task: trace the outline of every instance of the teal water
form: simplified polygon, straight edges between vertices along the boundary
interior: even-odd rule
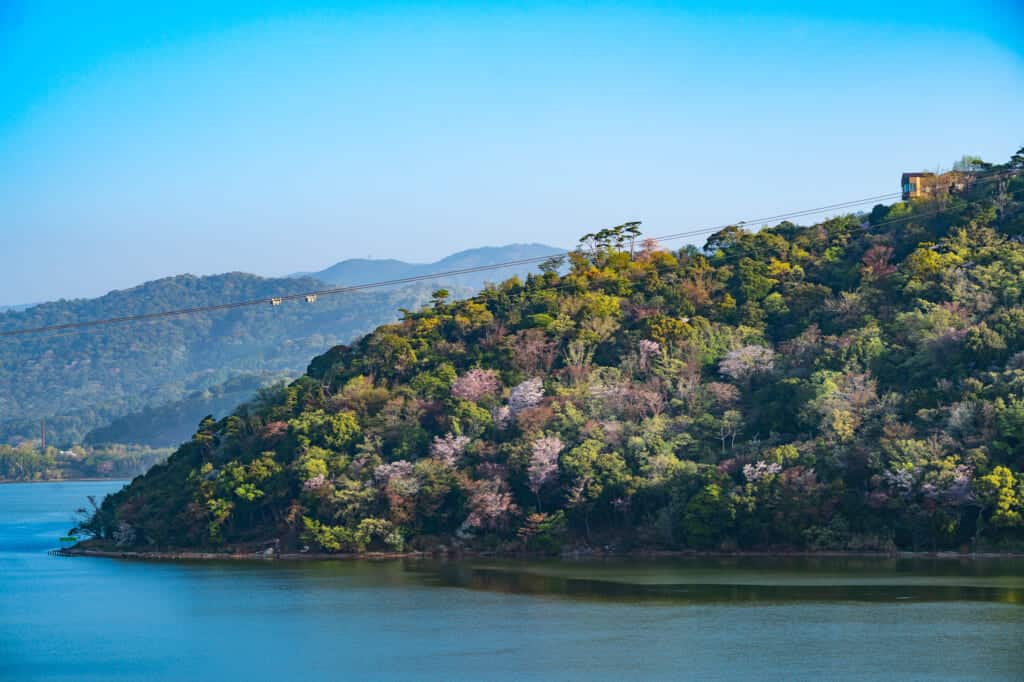
[[[488,561],[443,562],[390,561],[278,562],[146,562],[47,556],[88,494],[103,495],[116,483],[0,484],[0,680],[157,680],[456,679],[935,680],[1024,680],[1024,561],[692,559],[664,561],[542,562]]]

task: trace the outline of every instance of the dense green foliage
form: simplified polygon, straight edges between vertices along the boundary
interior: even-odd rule
[[[139,475],[158,462],[163,461],[171,452],[171,448],[159,449],[135,446],[114,446],[95,448],[77,447],[64,451],[49,447],[43,452],[27,443],[17,447],[0,445],[0,481],[33,481],[96,478],[124,479]]]
[[[227,419],[207,421],[169,460],[105,501],[87,528],[105,539],[146,546],[235,546],[272,540],[329,551],[449,547],[551,550],[581,543],[627,547],[889,549],[1021,546],[1024,500],[1024,178],[1012,175],[925,200],[876,207],[869,216],[843,216],[806,228],[787,223],[754,233],[733,226],[710,237],[703,251],[690,247],[672,253],[653,243],[635,245],[628,225],[587,236],[565,271],[553,266],[523,282],[513,279],[459,303],[438,295],[431,305],[313,360],[305,376],[286,387],[266,391]],[[1020,153],[1003,170],[1024,169]]]

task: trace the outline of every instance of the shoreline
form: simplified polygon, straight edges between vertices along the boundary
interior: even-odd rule
[[[759,552],[755,551],[737,552],[718,552],[685,550],[669,551],[642,551],[619,553],[594,552],[590,553],[569,553],[554,556],[528,553],[466,552],[449,553],[416,551],[406,552],[318,553],[314,552],[266,553],[179,551],[120,551],[70,547],[52,550],[51,554],[59,556],[155,561],[326,561],[424,559],[451,560],[478,559],[529,560],[545,559],[578,560],[695,558],[842,558],[964,560],[1024,559],[1024,552],[997,552],[961,553],[953,551],[925,552],[902,551],[892,552],[828,551]]]

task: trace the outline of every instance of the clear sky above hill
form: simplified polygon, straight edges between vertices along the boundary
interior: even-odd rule
[[[476,245],[535,241],[570,247],[583,232],[639,218],[650,235],[671,232],[898,190],[899,172],[947,165],[966,152],[1001,162],[1024,143],[1024,14],[1016,0],[913,3],[748,2],[547,4],[238,2],[212,3],[66,2],[3,0],[0,11],[0,304],[93,295],[164,275],[242,270],[266,274],[321,269],[342,258],[371,256],[427,261]]]

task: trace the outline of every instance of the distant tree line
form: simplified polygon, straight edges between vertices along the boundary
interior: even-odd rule
[[[132,478],[147,471],[152,466],[164,460],[173,451],[169,448],[157,449],[147,447],[118,445],[99,448],[85,448],[77,446],[65,451],[50,446],[43,451],[29,443],[15,447],[0,445],[0,481],[32,481],[82,479],[87,478],[105,479]]]

